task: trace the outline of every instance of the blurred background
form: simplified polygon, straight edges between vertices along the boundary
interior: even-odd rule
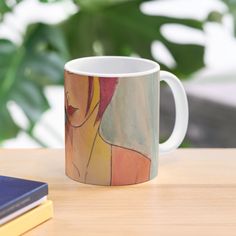
[[[173,72],[182,80],[186,89],[189,101],[190,113],[190,121],[187,135],[182,147],[236,147],[236,7],[236,0],[159,0],[153,1],[135,0],[0,0],[0,146],[9,148],[30,147],[64,147],[64,119],[63,66],[66,61],[78,57],[94,55],[128,55],[149,58],[158,62],[163,69]],[[173,127],[175,114],[173,99],[169,90],[163,83],[161,91],[161,119],[160,123],[161,131],[160,138],[163,142],[169,135]]]

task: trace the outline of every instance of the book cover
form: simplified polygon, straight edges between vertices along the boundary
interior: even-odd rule
[[[16,178],[4,176],[0,176],[0,219],[1,219],[20,209],[25,207],[38,200],[48,195],[48,186],[46,183]]]
[[[47,200],[47,201],[38,206],[22,215],[7,223],[1,226],[0,227],[0,236],[17,236],[22,234],[32,229],[40,224],[53,217],[53,205],[51,201]]]
[[[4,224],[24,213],[28,211],[41,204],[47,200],[47,196],[46,196],[42,198],[22,208],[12,213],[5,217],[0,219],[0,227],[3,223]]]

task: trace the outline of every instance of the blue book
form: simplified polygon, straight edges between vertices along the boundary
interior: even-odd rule
[[[4,176],[0,176],[0,220],[13,213],[32,204],[33,203],[38,201],[48,195],[48,186],[46,183],[16,178]]]

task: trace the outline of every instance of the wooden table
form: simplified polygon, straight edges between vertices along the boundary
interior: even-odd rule
[[[200,236],[204,235],[225,236],[236,235],[236,149],[183,149],[161,157],[159,163],[159,176],[150,182],[133,186],[119,187],[103,187],[80,184],[69,179],[64,175],[64,155],[63,150],[38,150],[0,150],[0,174],[45,181],[49,183],[50,193],[49,198],[53,200],[55,208],[55,215],[53,219],[43,224],[26,234],[30,236],[36,235],[40,236],[101,235],[117,236],[148,235],[161,236],[165,235],[184,236]]]

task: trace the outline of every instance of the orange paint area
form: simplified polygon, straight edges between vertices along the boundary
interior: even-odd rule
[[[127,149],[120,147],[116,146],[112,146],[112,178],[111,185],[119,185],[134,184],[144,182],[149,180],[150,166],[150,159],[139,153],[133,150]]]

